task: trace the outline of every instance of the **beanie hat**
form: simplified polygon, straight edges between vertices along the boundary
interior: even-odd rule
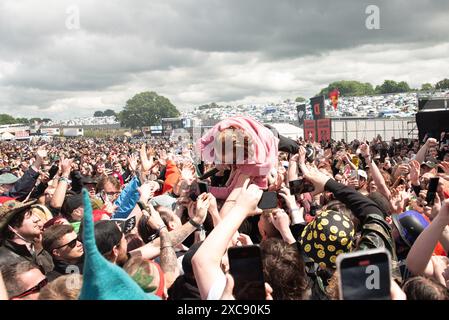
[[[308,224],[304,229],[299,240],[306,255],[319,265],[321,269],[332,268],[336,267],[335,263],[337,256],[341,253],[345,253],[351,251],[355,232],[353,223],[348,217],[337,211],[322,211],[315,217],[314,221]]]
[[[94,225],[92,215],[92,209],[87,190],[83,189],[82,193],[84,201],[84,215],[83,242],[85,255],[83,273],[83,283],[79,299],[82,300],[155,300],[159,298],[154,295],[145,293],[133,279],[121,268],[106,260],[99,252],[95,242],[94,229]]]

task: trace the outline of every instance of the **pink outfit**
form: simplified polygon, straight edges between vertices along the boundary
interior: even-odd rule
[[[197,149],[201,154],[202,160],[210,163],[217,162],[215,158],[214,141],[215,137],[218,137],[220,132],[231,127],[240,128],[251,137],[253,143],[249,146],[253,151],[253,155],[247,163],[243,164],[237,164],[237,169],[243,174],[251,176],[253,182],[263,189],[267,188],[267,176],[271,169],[276,166],[278,159],[278,147],[279,139],[267,128],[257,121],[251,118],[242,116],[236,116],[222,121],[217,124],[205,134],[202,138],[197,141]],[[212,194],[219,199],[225,199],[233,189],[238,177],[237,173],[231,184],[226,187],[210,187]]]

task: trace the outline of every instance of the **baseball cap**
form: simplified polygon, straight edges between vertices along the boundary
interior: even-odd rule
[[[358,173],[359,177],[362,177],[367,180],[368,178],[366,171],[362,170],[358,170]]]
[[[437,167],[437,163],[436,163],[432,161],[427,161],[421,164],[422,167],[424,165],[432,169],[436,167]]]

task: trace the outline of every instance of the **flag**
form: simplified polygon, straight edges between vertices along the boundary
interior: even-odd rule
[[[329,97],[333,106],[335,110],[337,110],[338,102],[339,97],[340,93],[338,89],[335,89],[330,92],[329,93]]]

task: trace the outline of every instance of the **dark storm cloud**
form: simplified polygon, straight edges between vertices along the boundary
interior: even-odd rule
[[[448,42],[449,18],[449,3],[445,1],[413,0],[380,1],[352,0],[348,1],[238,0],[108,1],[80,0],[26,1],[4,0],[0,6],[0,111],[17,110],[26,116],[26,110],[59,111],[67,117],[67,110],[77,106],[88,115],[92,103],[124,105],[129,96],[141,90],[155,90],[182,106],[218,101],[237,101],[258,97],[267,99],[285,94],[312,94],[328,82],[344,78],[376,82],[392,75],[415,83],[431,81],[441,76],[441,66],[447,61],[444,43]],[[377,5],[380,10],[380,30],[368,30],[365,26],[366,15],[365,10],[368,5]],[[74,5],[80,10],[80,30],[66,29],[67,9]],[[419,79],[414,77],[409,62],[422,67]]]

